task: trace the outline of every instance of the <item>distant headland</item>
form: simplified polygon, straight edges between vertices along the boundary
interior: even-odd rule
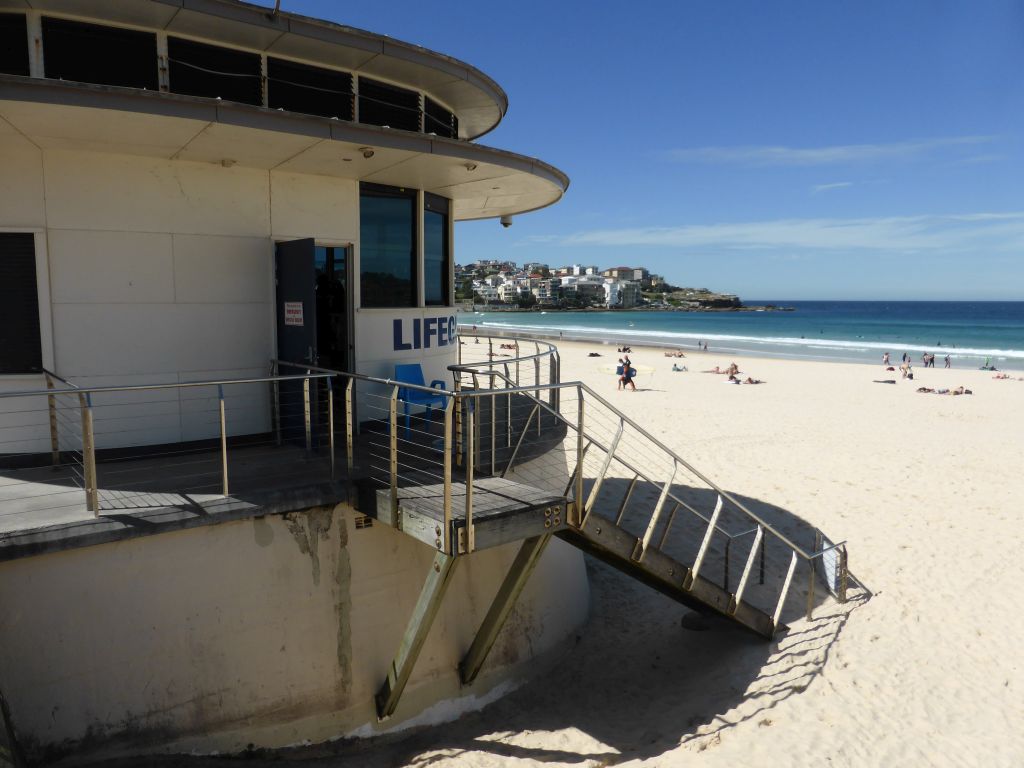
[[[482,260],[464,266],[456,265],[456,301],[464,306],[491,311],[671,311],[694,312],[793,311],[792,307],[772,305],[745,305],[738,295],[712,291],[706,288],[690,288],[673,285],[644,267],[611,267],[601,270],[597,266],[576,264],[553,268],[546,264],[530,262],[520,266],[510,261]]]

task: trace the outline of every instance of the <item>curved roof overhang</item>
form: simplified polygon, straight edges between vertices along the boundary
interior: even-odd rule
[[[494,129],[508,110],[508,97],[495,81],[479,70],[459,60],[422,47],[363,30],[282,11],[275,14],[269,7],[228,0],[73,0],[8,0],[0,3],[7,10],[32,10],[76,17],[96,22],[109,22],[155,29],[332,67],[421,89],[458,114],[460,138],[474,139]]]
[[[241,166],[269,170],[343,178],[420,189],[452,199],[455,220],[484,219],[527,212],[558,202],[569,185],[568,176],[552,166],[536,159],[463,141],[210,99],[132,89],[0,75],[0,136],[17,133],[41,149],[82,150]]]

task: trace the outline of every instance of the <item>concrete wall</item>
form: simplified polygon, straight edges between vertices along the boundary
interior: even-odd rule
[[[20,744],[34,759],[175,751],[240,751],[248,744],[279,746],[378,730],[372,698],[384,678],[434,554],[430,549],[380,524],[356,530],[353,511],[342,506],[200,528],[2,563],[0,572],[0,682]],[[580,553],[555,540],[545,553],[486,664],[484,675],[471,687],[461,691],[455,669],[515,553],[515,545],[474,554],[461,560],[441,611],[390,729],[442,700],[482,695],[500,680],[537,671],[537,659],[549,657],[586,617],[589,591]],[[450,718],[458,713],[458,702],[438,708]]]
[[[358,296],[358,182],[211,164],[56,149],[41,151],[0,124],[0,230],[37,232],[44,365],[81,386],[166,383],[265,376],[275,349],[274,242],[309,236],[329,245],[354,245],[354,296]],[[211,437],[218,434],[216,390],[167,390],[97,397],[97,447],[160,443]],[[446,314],[443,309],[356,311],[356,369],[375,375],[391,375],[395,358],[390,343],[392,318]],[[5,447],[20,439],[19,451],[49,450],[45,400],[36,400],[37,413],[12,416],[4,410],[28,411],[24,403],[0,402],[0,436]],[[269,430],[268,387],[251,385],[226,389],[229,434],[244,434]],[[450,378],[444,368],[455,360],[455,346],[402,355],[423,362],[427,378]],[[35,390],[44,386],[40,376],[0,377],[0,391]],[[375,340],[387,337],[386,347]]]

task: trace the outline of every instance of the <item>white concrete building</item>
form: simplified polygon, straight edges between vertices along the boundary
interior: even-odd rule
[[[42,2],[0,7],[0,470],[5,490],[0,507],[0,682],[10,732],[0,725],[0,750],[20,749],[31,762],[160,751],[234,751],[385,730],[448,698],[451,712],[557,650],[585,617],[587,585],[580,555],[559,542],[548,548],[519,604],[525,623],[502,634],[479,683],[463,690],[455,669],[515,553],[506,545],[472,552],[473,567],[457,573],[416,672],[389,679],[420,586],[438,550],[455,555],[454,528],[423,544],[372,514],[373,490],[357,490],[374,463],[359,447],[387,417],[387,380],[406,362],[452,389],[452,366],[460,360],[452,289],[454,222],[521,213],[559,201],[569,180],[542,161],[472,143],[502,119],[508,98],[489,76],[455,59],[387,37],[228,0]],[[263,466],[244,450],[280,451]],[[345,469],[346,431],[355,438]]]

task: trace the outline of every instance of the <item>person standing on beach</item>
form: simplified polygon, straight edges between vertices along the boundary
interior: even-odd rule
[[[947,354],[944,358],[944,362],[945,366],[943,366],[947,369],[951,368],[951,360],[950,355]]]
[[[708,351],[708,346],[707,342],[704,342],[703,347],[703,351],[706,352]]]
[[[882,362],[883,366],[889,366],[890,364],[890,356],[889,352],[885,352],[883,355]]]

